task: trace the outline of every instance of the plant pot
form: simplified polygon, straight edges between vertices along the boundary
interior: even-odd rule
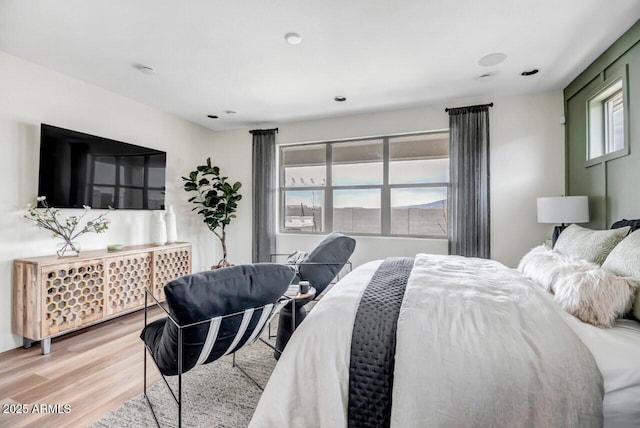
[[[59,244],[58,243],[56,254],[57,252],[58,257],[75,257],[79,256],[80,251],[81,247],[80,243],[76,241],[65,241]]]
[[[228,267],[234,266],[234,264],[229,263],[227,260],[223,259],[221,259],[218,263],[218,264],[211,266],[211,270]]]

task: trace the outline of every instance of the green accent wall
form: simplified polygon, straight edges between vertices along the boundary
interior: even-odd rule
[[[632,219],[640,218],[640,21],[638,21],[570,84],[564,89],[566,149],[566,190],[568,195],[588,195],[590,202],[590,214],[591,222],[586,226],[597,229],[609,228],[612,222],[623,218]],[[586,163],[587,135],[587,101],[607,77],[617,73],[627,67],[627,83],[628,97],[623,108],[628,109],[628,121],[624,123],[628,130],[629,155],[603,161],[587,168]]]

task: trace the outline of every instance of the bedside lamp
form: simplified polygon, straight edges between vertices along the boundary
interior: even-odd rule
[[[552,240],[553,247],[561,232],[566,228],[568,223],[584,223],[589,222],[589,217],[588,196],[559,196],[557,197],[542,197],[537,199],[537,219],[539,223],[543,223],[562,224],[554,228]]]

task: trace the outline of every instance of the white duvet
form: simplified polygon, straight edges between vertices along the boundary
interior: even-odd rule
[[[605,329],[596,327],[582,322],[569,314],[562,312],[561,314],[567,323],[576,333],[592,353],[604,379],[605,396],[603,402],[604,428],[640,428],[640,322],[624,319],[619,319],[614,327]]]
[[[392,427],[506,427],[521,426],[544,427],[580,427],[601,426],[603,389],[601,376],[591,354],[563,320],[550,300],[517,272],[493,261],[421,254],[416,257],[398,319],[392,409]],[[353,323],[361,295],[380,262],[372,262],[358,268],[333,287],[317,305],[291,338],[274,371],[256,409],[250,427],[335,428],[346,427],[350,346]]]

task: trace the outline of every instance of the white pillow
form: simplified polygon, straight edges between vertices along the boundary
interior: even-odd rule
[[[585,260],[577,259],[558,252],[543,244],[530,250],[521,260],[519,264],[518,269],[523,275],[537,284],[547,291],[554,292],[553,286],[559,275],[567,275],[573,272],[580,267],[584,268],[588,267],[597,266]]]
[[[611,252],[603,264],[603,268],[605,268],[620,276],[632,277],[635,282],[640,285],[640,230],[636,230],[620,242]],[[635,302],[633,306],[633,312],[635,317],[640,320],[640,291],[637,291]]]
[[[630,277],[619,277],[607,270],[599,268],[597,265],[588,263],[575,263],[569,271],[557,275],[553,288],[555,293],[554,300],[561,305],[563,309],[585,322],[600,327],[612,327],[615,320],[625,314],[631,307],[637,285]]]
[[[571,256],[577,259],[583,259],[601,265],[617,244],[626,237],[631,227],[627,226],[621,228],[608,230],[593,230],[573,224],[565,229],[560,235],[554,247],[555,250],[563,254]]]
[[[526,277],[531,280],[542,288],[547,291],[551,291],[554,277],[558,263],[558,259],[559,253],[555,252],[549,247],[543,244],[532,249],[521,259],[517,269]]]
[[[565,310],[585,322],[601,327],[611,327],[615,319],[625,314],[631,306],[637,285],[630,277],[618,277],[608,270],[602,268],[597,264],[562,254],[543,245],[531,249],[522,259],[519,264],[518,269],[522,274],[546,290],[555,294],[554,299]]]

